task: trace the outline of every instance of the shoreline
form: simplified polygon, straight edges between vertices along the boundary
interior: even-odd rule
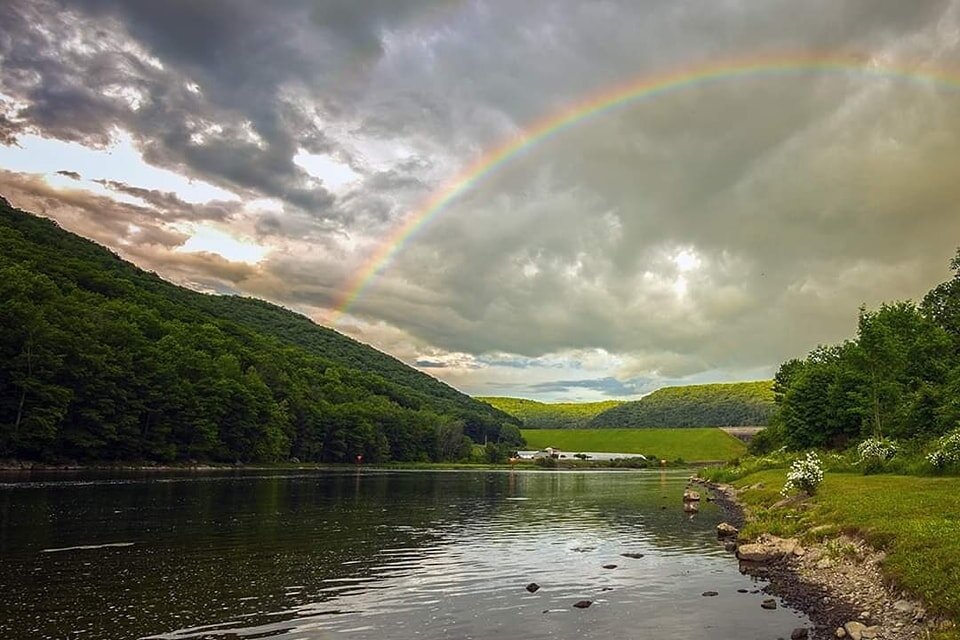
[[[844,535],[803,547],[778,559],[762,562],[749,562],[738,558],[741,573],[769,581],[762,591],[780,599],[787,605],[805,613],[813,626],[809,636],[811,640],[838,638],[893,640],[911,640],[930,637],[931,633],[941,629],[940,620],[928,618],[923,604],[900,592],[881,569],[884,553],[873,549],[859,538]],[[739,530],[751,520],[744,505],[738,499],[739,490],[730,485],[715,483],[694,476],[689,481],[708,490],[731,524]],[[736,538],[738,546],[771,540],[764,535],[757,541]],[[845,627],[854,628],[859,636],[847,633]],[[861,626],[849,627],[851,621]]]

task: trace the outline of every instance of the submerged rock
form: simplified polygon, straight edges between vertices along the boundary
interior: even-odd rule
[[[704,597],[710,597],[719,596],[718,592],[714,591],[706,591],[702,593],[703,598]]]
[[[624,553],[621,553],[620,556],[635,559],[643,558],[644,554],[640,553],[628,552]]]
[[[588,600],[582,600],[571,605],[576,608],[584,609],[588,608],[592,605],[592,601]]]
[[[532,582],[525,587],[528,592],[533,593],[534,593],[540,589],[540,585],[534,582]]]
[[[617,568],[618,565],[614,564],[607,564],[603,565],[604,570],[605,569],[613,569]]]

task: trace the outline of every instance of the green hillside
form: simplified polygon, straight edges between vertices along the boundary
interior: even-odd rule
[[[712,461],[732,459],[745,453],[746,449],[743,443],[719,429],[711,428],[683,429],[534,429],[521,431],[530,449],[541,449],[549,446],[570,452],[582,451],[628,453],[637,453],[669,460],[681,458],[686,461]]]
[[[772,381],[749,382],[668,387],[656,391],[636,401],[627,402],[603,412],[590,420],[589,427],[681,427],[760,426],[767,425],[774,408]]]
[[[592,418],[607,410],[622,404],[622,401],[615,400],[587,403],[545,403],[526,399],[503,397],[478,397],[477,399],[521,420],[525,429],[548,429],[583,428],[587,426]]]
[[[46,460],[183,460],[264,461],[289,459],[345,462],[363,454],[368,461],[456,459],[470,450],[464,438],[519,443],[518,420],[475,400],[385,354],[277,306],[250,299],[200,294],[171,284],[124,261],[105,248],[63,230],[53,222],[13,209],[0,197],[0,428],[0,457]]]

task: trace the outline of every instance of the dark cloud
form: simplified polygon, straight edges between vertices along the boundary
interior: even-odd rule
[[[55,190],[37,177],[0,173],[0,186],[11,198],[178,280],[204,289],[261,295],[320,316],[343,295],[342,287],[398,238],[397,226],[485,153],[552,113],[627,82],[725,59],[760,59],[781,54],[858,55],[875,71],[889,65],[928,71],[960,65],[960,8],[950,0],[774,0],[770,2],[655,0],[588,3],[556,0],[513,3],[325,0],[168,2],[10,0],[0,11],[0,143],[10,145],[27,133],[101,147],[125,130],[148,162],[235,192],[239,201],[189,202],[173,191],[145,188],[110,175],[97,182],[119,200],[71,189]],[[946,275],[946,264],[960,238],[960,99],[936,84],[878,73],[796,72],[738,76],[655,95],[579,122],[503,163],[448,202],[440,213],[399,244],[350,310],[364,337],[471,390],[499,376],[502,389],[523,388],[538,394],[635,395],[662,381],[765,376],[778,361],[852,332],[858,304],[917,296]],[[211,254],[177,252],[186,237],[182,223],[230,224],[275,250],[259,265],[236,264]],[[295,159],[301,149],[350,168],[357,179],[344,183],[307,172]]]
[[[67,170],[58,170],[55,174],[69,178],[75,181],[79,181],[82,178],[81,174],[75,171]]]

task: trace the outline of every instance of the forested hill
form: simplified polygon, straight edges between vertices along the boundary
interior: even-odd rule
[[[477,399],[520,419],[525,428],[559,429],[564,428],[574,429],[587,427],[591,419],[607,410],[622,404],[622,401],[615,400],[585,403],[544,403],[532,400],[506,397],[478,397]]]
[[[470,449],[467,439],[519,444],[518,420],[471,398],[385,354],[274,305],[243,298],[201,294],[171,284],[124,261],[101,246],[61,229],[53,222],[13,209],[0,197],[0,414],[0,457],[44,460],[180,460],[269,461],[297,458],[304,461],[346,461],[362,454],[366,460],[437,460],[462,458]]]
[[[656,391],[636,401],[627,402],[603,412],[591,420],[589,427],[647,427],[760,426],[767,425],[774,409],[772,381],[766,381],[667,387]]]

